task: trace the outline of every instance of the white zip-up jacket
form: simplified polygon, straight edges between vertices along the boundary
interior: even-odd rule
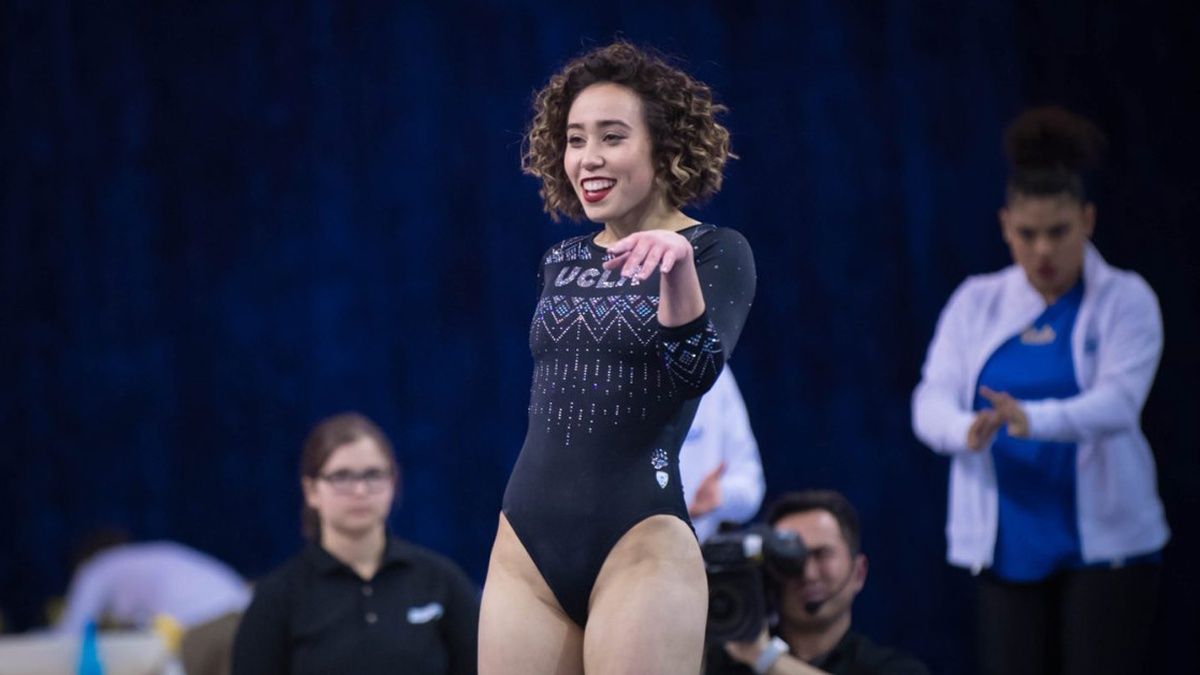
[[[719,480],[721,503],[710,512],[692,519],[698,540],[703,542],[717,531],[721,521],[745,523],[760,509],[765,490],[765,484],[758,445],[752,431],[742,395],[730,368],[726,365],[709,391],[702,397],[688,435],[681,448],[679,459],[680,479],[686,502],[691,507],[697,490],[702,481],[723,462],[725,469]]]
[[[1140,426],[1141,412],[1156,372],[1162,349],[1162,322],[1156,295],[1139,274],[1110,267],[1090,242],[1086,246],[1083,274],[1084,293],[1071,338],[1076,380],[1081,393],[1070,398],[1020,402],[1028,418],[1030,439],[1076,443],[1076,509],[1084,562],[1115,561],[1160,549],[1170,537],[1157,491],[1155,463]],[[1013,265],[998,272],[970,277],[957,288],[940,316],[912,402],[913,429],[918,438],[935,451],[952,457],[947,530],[949,562],[976,571],[992,565],[998,525],[998,490],[990,448],[974,452],[966,447],[967,433],[975,415],[972,406],[980,372],[988,359],[1003,343],[1028,327],[1048,306],[1018,265]]]

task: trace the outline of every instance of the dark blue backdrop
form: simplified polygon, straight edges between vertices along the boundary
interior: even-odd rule
[[[585,10],[536,1],[422,6],[395,3],[73,3],[6,1],[0,11],[0,104],[2,449],[0,456],[0,606],[17,629],[37,623],[45,597],[64,588],[71,540],[98,523],[124,522],[140,537],[173,537],[215,554],[254,577],[298,548],[298,444],[313,421],[337,410],[356,408],[381,421],[403,455],[405,494],[393,525],[402,535],[451,555],[481,581],[504,482],[523,437],[530,364],[526,343],[538,253],[581,226],[552,224],[540,211],[535,182],[518,173],[518,152],[531,94],[565,58],[619,34],[677,55],[727,103],[736,152],[724,192],[696,215],[743,231],[756,247],[759,295],[734,362],[764,455],[770,495],[801,486],[833,486],[846,492],[862,510],[872,571],[855,619],[868,632],[920,654],[939,672],[967,672],[972,658],[972,583],[943,563],[946,462],[918,445],[909,429],[908,399],[938,310],[962,277],[1007,263],[993,215],[1002,197],[1001,127],[1026,104],[1059,101],[1097,118],[1113,139],[1110,168],[1098,181],[1098,244],[1111,261],[1141,272],[1160,294],[1166,322],[1166,355],[1145,416],[1175,537],[1167,552],[1158,666],[1196,662],[1199,472],[1196,453],[1198,280],[1192,219],[1199,208],[1200,14],[1191,2],[1126,11],[1096,2],[1033,3],[611,2]]]

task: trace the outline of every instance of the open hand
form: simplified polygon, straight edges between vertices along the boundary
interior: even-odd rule
[[[628,235],[607,249],[611,258],[603,263],[604,270],[620,268],[622,276],[642,281],[646,280],[656,269],[660,269],[663,276],[669,274],[679,264],[693,264],[693,247],[681,234],[667,230],[647,230]]]
[[[974,451],[982,450],[1003,424],[1003,420],[997,411],[988,408],[977,413],[967,433],[967,447]]]
[[[689,515],[694,518],[707,514],[718,507],[722,501],[720,479],[726,468],[726,464],[723,460],[719,465],[704,478],[697,488],[689,510]]]

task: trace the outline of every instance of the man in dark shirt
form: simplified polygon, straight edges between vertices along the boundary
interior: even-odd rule
[[[863,588],[867,572],[867,560],[860,550],[860,529],[856,511],[846,498],[837,492],[814,490],[783,495],[768,512],[768,523],[776,529],[790,531],[799,535],[809,549],[804,575],[781,579],[775,586],[779,620],[774,637],[765,630],[757,641],[750,643],[729,643],[709,650],[706,671],[707,675],[742,675],[748,673],[776,675],[809,675],[817,673],[832,673],[836,675],[927,675],[928,671],[920,662],[897,651],[878,646],[865,637],[851,630],[851,609],[854,598]]]

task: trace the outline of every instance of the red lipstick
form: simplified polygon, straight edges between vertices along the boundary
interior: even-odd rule
[[[612,190],[616,183],[613,179],[601,177],[589,177],[580,180],[583,198],[587,203],[597,203],[604,199]],[[589,184],[595,185],[602,184],[603,188],[590,190],[586,186]]]

